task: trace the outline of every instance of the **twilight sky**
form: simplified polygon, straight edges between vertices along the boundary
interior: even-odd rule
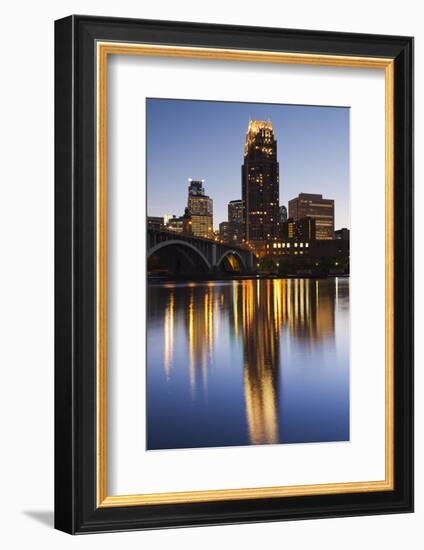
[[[288,200],[303,192],[316,193],[335,200],[335,228],[350,227],[349,206],[349,108],[203,101],[155,99],[147,99],[147,213],[152,216],[162,216],[168,214],[182,215],[187,202],[188,178],[205,180],[205,192],[213,198],[214,228],[218,228],[219,223],[227,219],[227,205],[230,200],[241,198],[241,166],[243,162],[243,150],[249,119],[271,120],[277,142],[277,154],[280,172],[280,204],[288,205]]]

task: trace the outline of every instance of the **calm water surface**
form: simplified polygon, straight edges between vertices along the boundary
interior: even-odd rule
[[[147,397],[147,449],[157,449],[336,441],[349,440],[349,280],[345,278],[295,279],[250,280],[155,284],[148,285]]]

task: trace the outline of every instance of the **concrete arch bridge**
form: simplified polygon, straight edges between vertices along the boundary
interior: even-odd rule
[[[241,247],[222,243],[189,235],[176,233],[168,231],[160,231],[152,229],[147,229],[147,250],[148,272],[150,274],[165,272],[172,275],[181,275],[185,274],[198,275],[225,273],[249,273],[254,270],[255,258],[251,252]]]

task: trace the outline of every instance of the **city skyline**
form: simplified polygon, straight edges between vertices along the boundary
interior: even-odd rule
[[[240,176],[246,133],[250,119],[270,120],[278,143],[278,159],[280,166],[280,205],[288,206],[288,202],[300,193],[317,193],[335,199],[335,228],[350,227],[349,212],[349,108],[288,105],[279,105],[181,100],[147,99],[147,195],[149,216],[182,215],[186,204],[188,179],[203,180],[207,193],[214,201],[213,225],[216,230],[221,222],[227,221],[228,202],[241,198],[242,193]]]
[[[350,365],[349,310],[350,236],[349,219],[349,108],[333,108],[198,101],[148,99],[147,104],[147,301],[147,408],[146,445],[148,450],[342,441],[350,441],[349,369]]]

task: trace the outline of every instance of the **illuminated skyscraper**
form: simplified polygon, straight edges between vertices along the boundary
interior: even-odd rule
[[[196,236],[207,238],[213,238],[213,201],[209,196],[205,195],[205,191],[203,185],[205,180],[191,180],[190,178],[189,183],[188,194],[187,211],[190,218],[191,233]]]
[[[321,194],[300,193],[297,197],[289,201],[289,218],[292,218],[296,221],[306,217],[314,219],[316,223],[316,240],[323,240],[334,239],[334,199],[323,199]]]
[[[248,242],[259,245],[270,239],[277,237],[279,224],[279,165],[277,159],[277,143],[271,122],[250,120],[247,132],[244,153],[244,162],[242,166],[242,197],[244,204],[245,237]]]
[[[233,200],[228,203],[228,221],[231,222],[243,224],[243,215],[244,205],[242,200]]]

